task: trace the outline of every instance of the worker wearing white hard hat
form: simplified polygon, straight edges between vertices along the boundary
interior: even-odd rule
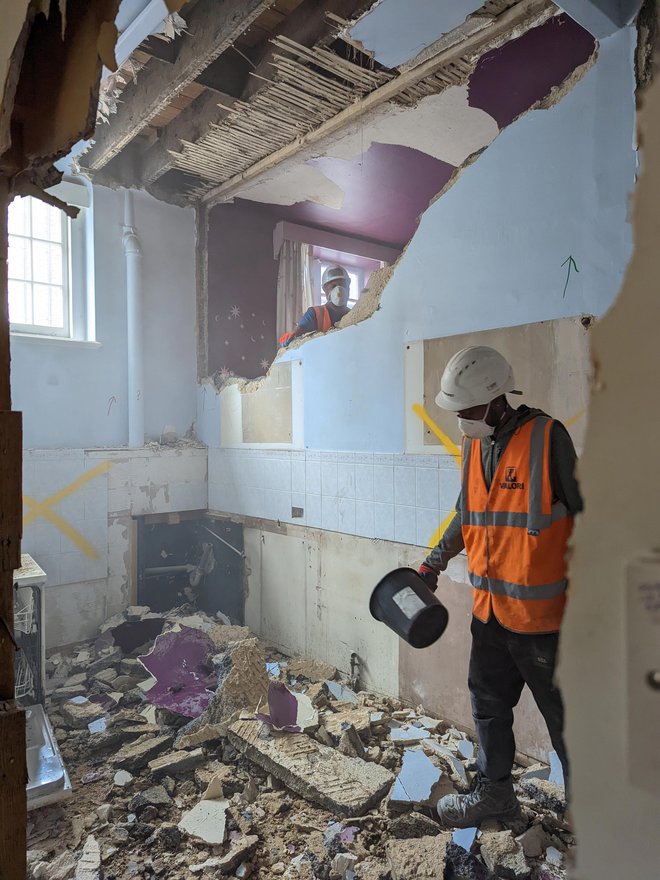
[[[300,319],[292,332],[286,333],[280,338],[279,343],[281,347],[285,347],[296,338],[309,333],[318,332],[326,332],[336,325],[348,312],[348,299],[350,287],[350,278],[346,269],[340,266],[332,266],[325,269],[322,275],[321,286],[326,298],[326,303],[320,306],[311,306]]]
[[[470,794],[444,796],[437,805],[439,818],[449,827],[471,827],[490,818],[514,825],[521,815],[511,776],[514,757],[513,710],[527,684],[545,720],[568,785],[568,762],[563,737],[563,703],[553,680],[559,633],[566,597],[566,550],[574,516],[583,506],[574,474],[576,453],[565,427],[541,411],[523,405],[514,410],[506,396],[516,393],[512,366],[498,351],[482,345],[464,349],[452,357],[443,372],[436,404],[456,414],[463,435],[461,489],[454,519],[418,571],[433,590],[450,559],[465,549],[473,592],[472,641],[468,684],[479,745],[476,782]]]

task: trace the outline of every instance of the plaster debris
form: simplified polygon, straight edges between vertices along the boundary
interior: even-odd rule
[[[107,642],[109,630],[98,639],[49,659],[48,704],[59,745],[72,778],[75,796],[62,805],[29,814],[30,880],[72,880],[87,845],[84,880],[104,874],[117,880],[184,880],[187,876],[303,880],[383,880],[387,877],[441,877],[445,867],[453,880],[490,880],[494,876],[485,859],[499,860],[498,877],[564,880],[573,836],[561,813],[563,789],[516,766],[514,777],[529,828],[498,845],[499,826],[461,830],[451,834],[439,826],[431,809],[436,798],[471,780],[466,735],[420,708],[410,709],[396,700],[354,690],[326,664],[287,658],[250,636],[235,642],[228,632],[228,646],[220,651],[214,641],[205,671],[211,682],[211,702],[197,719],[148,703],[148,693],[137,684],[138,654],[148,654],[152,641],[127,652]],[[294,717],[300,733],[281,733],[256,720],[255,711],[265,711],[269,680],[266,663],[278,665],[280,677],[270,679],[287,698],[288,720]],[[161,615],[164,634],[180,634],[187,623],[206,639],[219,620],[188,606]],[[93,733],[73,715],[89,703],[100,708],[107,729]],[[70,681],[83,692],[77,700],[52,698]],[[126,677],[120,705],[108,699],[107,688]],[[142,607],[139,621],[120,620],[131,626],[154,618]],[[94,843],[86,843],[92,834],[100,850],[100,864],[97,870]],[[404,737],[425,737],[411,746]],[[543,803],[530,794],[532,785]],[[392,742],[396,730],[403,739]]]
[[[358,815],[381,801],[393,781],[393,775],[384,768],[355,759],[347,758],[301,734],[295,734],[284,738],[265,735],[266,727],[261,721],[240,721],[229,728],[229,739],[235,747],[257,764],[280,779],[292,790],[341,815]]]
[[[451,836],[447,833],[441,833],[435,836],[418,838],[417,839],[391,842],[386,846],[387,858],[393,880],[418,880],[418,878],[429,878],[429,880],[436,880],[444,874],[448,846],[451,841]]]
[[[101,880],[101,854],[99,844],[95,837],[89,836],[86,841],[79,861],[75,870],[74,880]]]
[[[499,832],[488,832],[481,835],[480,842],[480,853],[487,867],[498,876],[512,880],[527,880],[531,875],[531,868],[528,863],[522,847],[515,839],[511,830]]]

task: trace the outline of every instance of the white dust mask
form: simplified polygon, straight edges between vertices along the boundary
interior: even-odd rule
[[[329,295],[330,301],[336,306],[345,306],[348,298],[348,293],[345,287],[339,285],[332,288]]]
[[[492,435],[495,429],[486,422],[490,408],[490,403],[489,403],[483,418],[479,420],[475,420],[458,418],[459,427],[462,433],[467,437],[473,439],[484,439]]]

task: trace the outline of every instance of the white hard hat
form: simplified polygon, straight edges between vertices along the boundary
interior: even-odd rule
[[[342,282],[348,286],[350,281],[348,273],[342,266],[332,266],[325,269],[322,276],[322,287],[324,288],[327,283],[332,282]]]
[[[495,349],[484,346],[473,346],[460,351],[449,360],[442,375],[439,392],[435,400],[436,404],[444,409],[456,412],[476,406],[486,404],[503,394],[514,391],[514,380],[512,368],[506,359]]]

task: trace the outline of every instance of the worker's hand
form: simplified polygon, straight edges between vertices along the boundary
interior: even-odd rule
[[[423,562],[418,569],[418,573],[432,591],[436,591],[438,584],[438,572],[434,569]]]

